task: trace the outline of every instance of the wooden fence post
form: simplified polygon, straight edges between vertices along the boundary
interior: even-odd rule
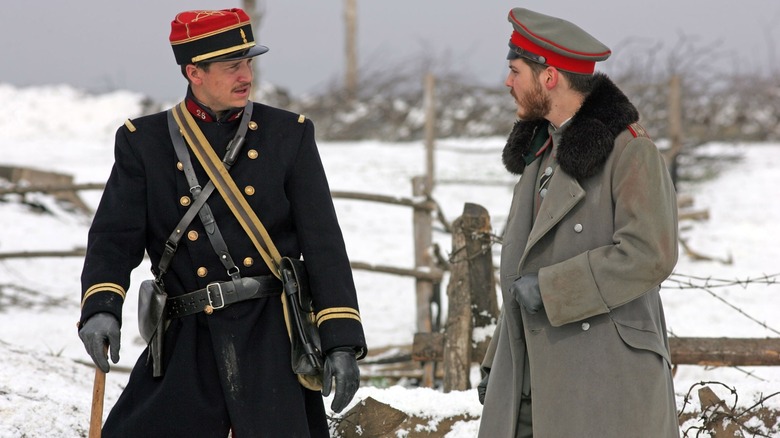
[[[498,311],[497,307],[491,250],[491,228],[489,214],[485,208],[476,204],[466,203],[462,215],[453,224],[451,275],[447,290],[448,302],[448,314],[444,334],[443,364],[444,368],[443,388],[444,392],[470,389],[469,377],[473,354],[472,333],[478,317],[480,326],[491,324]]]
[[[469,258],[469,269],[472,312],[474,320],[474,327],[483,327],[495,324],[499,315],[499,310],[497,300],[495,272],[492,255],[492,227],[488,211],[482,206],[475,204],[465,203],[463,216],[464,220],[463,227],[470,239],[466,240],[466,247]]]
[[[443,362],[444,371],[443,382],[443,389],[445,393],[455,390],[464,390],[469,388],[469,369],[471,361],[471,343],[472,319],[470,306],[471,300],[468,256],[466,249],[468,232],[464,228],[464,221],[462,216],[453,221],[452,230],[452,253],[451,274],[447,289],[448,307],[444,333]]]
[[[681,77],[676,74],[671,77],[669,85],[668,116],[668,134],[670,141],[670,147],[663,154],[668,169],[676,186],[678,178],[677,171],[677,158],[683,149],[682,92]]]
[[[434,185],[435,165],[435,155],[434,151],[436,134],[436,118],[435,95],[435,77],[431,72],[425,76],[424,85],[423,105],[425,113],[425,123],[424,128],[425,136],[426,158],[426,171],[428,195],[432,193]]]
[[[415,268],[430,271],[433,267],[431,251],[432,247],[432,236],[433,224],[431,211],[427,209],[414,208],[413,217],[413,227],[415,251]],[[416,282],[416,298],[417,332],[426,333],[432,332],[432,304],[434,288],[433,281],[417,277]],[[413,196],[428,196],[430,192],[426,176],[417,176],[412,179],[413,191]],[[435,371],[435,362],[424,362],[421,386],[426,387],[433,387]]]

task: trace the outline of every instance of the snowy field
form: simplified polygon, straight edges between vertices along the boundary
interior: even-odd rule
[[[90,407],[93,369],[82,363],[89,360],[78,338],[75,325],[78,318],[81,259],[71,258],[0,259],[0,437],[86,437]],[[682,253],[673,279],[712,286],[716,280],[745,281],[780,273],[780,234],[775,230],[780,216],[780,205],[774,200],[780,184],[780,144],[711,144],[706,147],[714,153],[726,151],[740,155],[714,180],[681,187],[679,193],[694,196],[694,209],[709,210],[709,221],[681,223],[682,234],[690,248],[715,260],[698,262]],[[12,102],[13,110],[0,120],[0,166],[24,166],[73,174],[77,183],[102,183],[107,178],[113,159],[113,133],[125,118],[137,115],[141,96],[120,92],[91,97],[65,86],[20,89],[0,84],[0,101]],[[668,281],[662,291],[670,333],[682,337],[780,337],[780,286],[755,283],[706,289],[678,289],[678,282]],[[514,181],[499,162],[503,138],[449,139],[437,141],[435,198],[450,222],[460,214],[466,201],[481,204],[489,210],[496,232],[502,229]],[[410,198],[412,177],[423,173],[425,152],[422,143],[396,144],[369,141],[353,143],[319,143],[332,190],[368,192]],[[413,267],[411,212],[408,208],[355,201],[335,201],[351,258],[356,261],[409,268]],[[90,218],[63,210],[47,196],[32,194],[25,199],[45,205],[52,214],[42,214],[12,195],[0,199],[0,252],[67,250],[84,247]],[[415,330],[414,281],[396,276],[356,271],[355,276],[369,348],[410,344]],[[704,381],[720,382],[737,389],[740,407],[750,406],[763,396],[780,391],[780,367],[714,368],[680,365],[674,380],[680,408],[691,385]],[[396,386],[388,388],[361,387],[353,403],[369,396],[409,413],[427,415],[433,419],[460,414],[478,418],[481,411],[475,390],[446,394],[437,391]],[[143,348],[135,323],[135,287],[149,275],[148,260],[136,270],[125,307],[120,366],[131,367]],[[127,374],[114,372],[107,375],[106,414],[126,383]],[[475,437],[479,419],[456,424],[448,438]],[[434,237],[445,253],[451,249],[450,235],[438,231]],[[82,192],[82,199],[96,207],[101,192]],[[712,388],[731,405],[735,397],[718,384]],[[780,408],[779,396],[765,402],[769,407]],[[479,180],[492,184],[464,184],[454,180]],[[699,408],[696,397],[685,412]],[[474,371],[471,384],[479,382]]]

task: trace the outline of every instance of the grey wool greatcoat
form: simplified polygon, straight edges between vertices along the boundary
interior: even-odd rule
[[[523,175],[516,186],[505,233],[501,258],[502,314],[482,368],[490,370],[479,434],[480,438],[512,438],[519,435],[517,420],[524,375],[524,356],[528,354],[534,438],[679,437],[664,313],[659,295],[659,284],[671,273],[678,256],[676,194],[660,152],[637,123],[638,111],[606,76],[597,73],[597,85],[567,125],[557,146],[557,164],[535,221],[532,216],[540,159],[532,160],[535,145],[548,137],[548,121],[517,122],[502,156],[508,170]],[[508,292],[514,280],[528,273],[538,273],[544,309],[531,315]]]

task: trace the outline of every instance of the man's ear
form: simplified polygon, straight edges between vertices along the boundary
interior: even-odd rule
[[[202,78],[203,70],[199,69],[196,65],[192,64],[188,64],[185,68],[186,75],[189,80],[193,83],[199,85],[202,83]]]
[[[550,90],[556,87],[560,78],[560,72],[554,67],[548,66],[542,73],[542,82],[546,89]]]

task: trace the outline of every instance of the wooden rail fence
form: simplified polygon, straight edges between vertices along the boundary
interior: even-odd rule
[[[415,264],[413,269],[373,264],[357,261],[351,261],[352,269],[412,277],[416,283],[417,330],[411,350],[411,360],[421,362],[422,369],[421,386],[433,387],[436,376],[441,374],[444,391],[470,389],[469,370],[472,363],[480,363],[484,355],[488,341],[472,342],[473,328],[489,326],[498,316],[496,285],[491,249],[492,242],[490,219],[487,210],[477,204],[466,204],[462,215],[451,225],[444,219],[438,206],[430,197],[432,180],[428,175],[412,178],[412,198],[333,190],[332,196],[337,199],[357,200],[409,207],[413,209],[414,254]],[[677,365],[738,366],[780,366],[780,338],[674,338],[670,340],[672,362]],[[0,195],[40,192],[56,194],[58,198],[72,202],[85,211],[89,210],[75,194],[82,190],[103,190],[104,183],[73,184],[70,176],[50,172],[0,167],[0,176],[13,182],[31,179],[39,183],[0,188]],[[447,290],[449,304],[447,320],[442,331],[432,313],[432,304],[438,304],[435,291],[442,283],[443,271],[448,268],[433,260],[432,232],[434,214],[453,236],[451,274]],[[84,248],[61,251],[27,251],[0,253],[0,259],[39,257],[58,257],[85,256]],[[700,220],[707,218],[707,212],[692,212],[689,219]],[[679,207],[684,209],[692,204],[690,199],[680,197]],[[444,370],[436,371],[436,363],[441,363]],[[410,360],[406,354],[401,360]]]

